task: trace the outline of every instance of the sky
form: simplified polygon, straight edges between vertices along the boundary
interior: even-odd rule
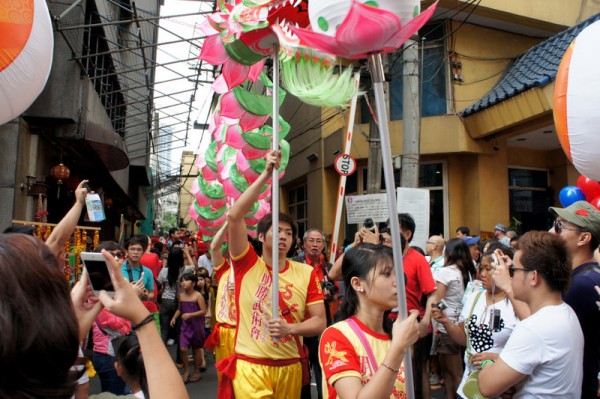
[[[203,16],[198,14],[187,16],[180,15],[212,10],[212,1],[191,1],[165,0],[160,12],[161,16],[178,16],[171,18],[161,18],[158,40],[159,43],[178,41],[178,43],[159,45],[157,55],[158,64],[176,62],[165,66],[159,66],[156,70],[156,82],[173,79],[179,76],[190,76],[195,74],[193,67],[198,65],[197,59],[203,39],[195,39],[203,35],[199,32],[198,25],[202,22]],[[173,140],[171,153],[171,169],[179,169],[181,154],[184,150],[198,153],[209,144],[208,133],[190,127],[186,143],[186,120],[188,116],[188,104],[174,105],[180,102],[188,103],[193,91],[194,83],[185,78],[169,82],[160,83],[155,86],[155,96],[154,105],[159,114],[160,126],[170,126],[178,140]],[[206,123],[209,111],[210,102],[213,93],[210,89],[210,84],[204,83],[198,87],[193,105],[196,110],[192,110],[190,116],[191,126],[195,120],[202,124]],[[181,38],[192,39],[197,46],[193,46]]]

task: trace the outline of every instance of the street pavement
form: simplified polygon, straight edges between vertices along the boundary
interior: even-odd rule
[[[202,379],[197,382],[187,384],[186,387],[191,399],[212,399],[217,398],[217,377],[216,370],[214,366],[215,360],[212,354],[206,354],[207,367],[207,371],[202,374]],[[96,394],[101,392],[99,378],[97,377],[90,379],[90,394]],[[442,386],[432,386],[431,397],[433,399],[444,399],[444,390]],[[312,398],[317,399],[317,392],[313,379],[312,394]],[[174,359],[175,346],[173,345],[168,347],[169,352]],[[181,374],[183,372],[179,370]]]

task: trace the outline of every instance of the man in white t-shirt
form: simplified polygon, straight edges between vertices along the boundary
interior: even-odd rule
[[[212,276],[214,269],[210,254],[210,251],[201,256],[198,260],[198,266],[201,268],[205,268],[209,271],[209,276]]]
[[[562,293],[568,289],[571,271],[567,250],[563,239],[551,233],[543,232],[528,232],[519,241],[519,250],[515,254],[513,264],[508,261],[508,270],[512,276],[512,288],[515,298],[528,304],[532,314],[517,325],[496,362],[484,361],[478,379],[480,391],[485,397],[496,397],[512,387],[516,390],[514,398],[547,398],[556,397],[574,399],[580,399],[583,374],[583,335],[576,315],[572,309],[562,301]],[[501,257],[500,264],[494,274],[506,273],[508,257]]]

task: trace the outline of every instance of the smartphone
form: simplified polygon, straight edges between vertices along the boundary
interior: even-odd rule
[[[448,307],[447,302],[443,299],[434,305],[440,310],[443,310],[447,308]]]
[[[498,258],[496,254],[497,253],[493,253],[491,254],[492,260],[495,265],[496,266],[500,265]]]
[[[372,218],[366,218],[363,224],[363,225],[365,228],[374,232],[375,230],[375,224]]]
[[[105,290],[112,298],[114,296],[115,292],[111,277],[111,273],[104,257],[101,253],[81,252],[80,257],[84,265],[84,267],[88,275],[90,283],[95,295],[98,295],[101,290]]]

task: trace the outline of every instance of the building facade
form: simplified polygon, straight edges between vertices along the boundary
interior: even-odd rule
[[[117,236],[121,214],[125,218],[129,236],[137,221],[145,218],[152,207],[147,207],[147,188],[150,184],[149,154],[152,141],[153,93],[158,25],[154,22],[158,17],[160,0],[143,0],[133,3],[128,0],[79,0],[67,3],[49,0],[48,5],[54,24],[54,48],[52,69],[44,91],[25,113],[13,121],[0,126],[1,153],[0,166],[3,171],[0,186],[0,228],[5,229],[13,219],[35,221],[38,201],[44,200],[48,222],[58,222],[74,202],[73,192],[81,179],[88,179],[90,187],[102,196],[107,220],[99,225],[102,229],[102,239],[111,239]],[[60,181],[51,176],[50,168],[61,163],[69,169],[69,177]]]

